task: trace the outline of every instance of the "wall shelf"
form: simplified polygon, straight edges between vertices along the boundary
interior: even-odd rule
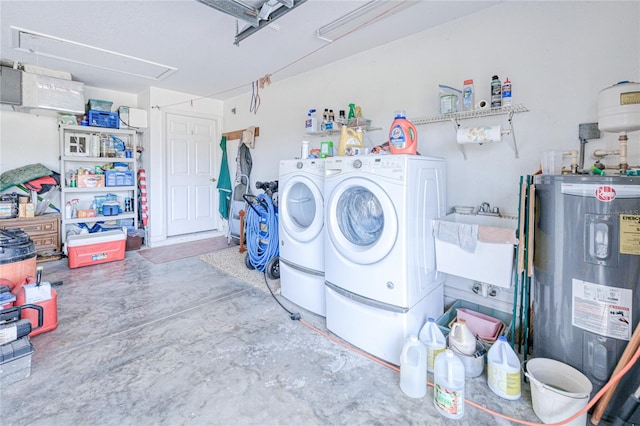
[[[305,134],[315,136],[322,136],[339,135],[341,134],[341,130],[339,127],[338,129],[334,129],[322,131],[314,132],[305,132]],[[363,132],[367,132],[381,130],[383,129],[380,127],[374,127],[356,126],[349,126],[349,128],[355,129],[359,127],[361,128]]]
[[[424,117],[411,118],[410,121],[415,125],[422,125],[450,121],[453,123],[456,131],[460,128],[460,120],[464,120],[481,118],[493,116],[508,116],[508,129],[502,132],[512,136],[515,154],[515,158],[519,157],[512,119],[514,114],[527,112],[529,111],[524,105],[518,104],[516,105],[508,106],[497,108],[491,108],[460,112]],[[465,160],[467,159],[463,144],[458,144]]]

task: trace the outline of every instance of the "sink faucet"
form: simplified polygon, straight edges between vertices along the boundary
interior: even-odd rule
[[[482,215],[500,216],[500,212],[498,207],[495,207],[491,208],[490,204],[487,202],[483,202],[480,206],[477,214]]]

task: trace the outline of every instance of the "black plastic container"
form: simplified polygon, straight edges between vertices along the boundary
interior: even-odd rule
[[[25,232],[18,228],[10,228],[6,230],[0,229],[0,277],[9,280],[15,285],[20,284],[27,276],[35,276],[36,268],[36,255],[35,244]]]

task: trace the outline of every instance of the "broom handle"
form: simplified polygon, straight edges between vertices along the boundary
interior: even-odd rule
[[[622,355],[611,377],[615,376],[630,360],[640,345],[640,322],[636,327],[633,334]],[[591,418],[591,423],[594,425],[598,425],[619,383],[619,381],[613,384],[598,402]]]

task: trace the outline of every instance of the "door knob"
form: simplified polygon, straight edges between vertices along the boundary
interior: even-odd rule
[[[210,178],[211,183],[212,182],[216,182],[217,179],[215,178]]]

